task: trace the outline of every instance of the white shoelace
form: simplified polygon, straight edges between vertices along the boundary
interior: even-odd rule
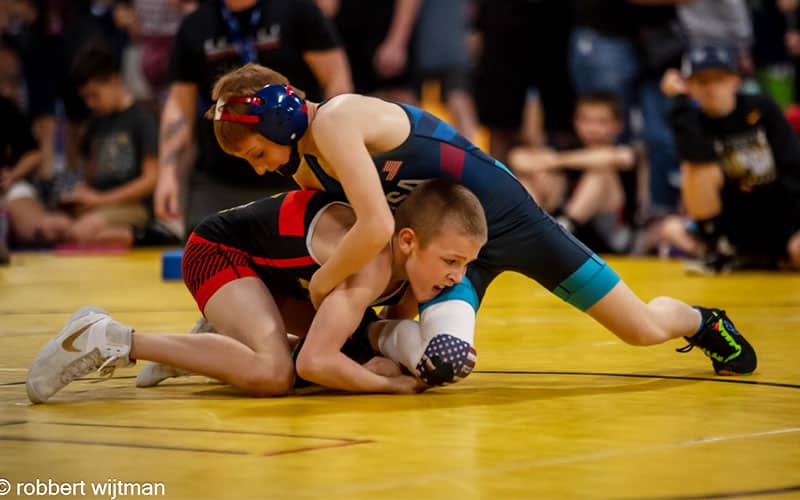
[[[62,373],[61,382],[65,385],[87,374],[95,369],[102,359],[98,350],[96,349],[88,354],[76,360],[66,367]]]
[[[86,375],[96,369],[101,378],[108,379],[112,377],[116,367],[115,363],[123,357],[119,355],[113,355],[108,357],[102,364],[103,357],[96,347],[92,352],[76,360],[65,368],[61,378],[62,383],[66,385],[77,379]]]

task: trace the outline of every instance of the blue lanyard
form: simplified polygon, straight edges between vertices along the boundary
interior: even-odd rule
[[[222,14],[228,26],[228,33],[235,48],[244,63],[257,62],[258,58],[255,39],[261,20],[261,8],[260,3],[253,7],[250,18],[250,33],[248,37],[243,37],[241,28],[238,19],[229,9],[224,2],[221,2]]]

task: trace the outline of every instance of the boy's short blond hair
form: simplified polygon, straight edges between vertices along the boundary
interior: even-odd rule
[[[575,106],[576,112],[582,105],[592,105],[605,106],[612,114],[616,120],[622,120],[623,116],[623,110],[619,99],[615,93],[605,90],[597,90],[591,92],[585,93],[579,96],[576,100]]]
[[[212,99],[216,102],[220,100],[226,101],[232,96],[252,96],[266,85],[274,84],[289,85],[289,80],[282,74],[269,68],[253,63],[249,63],[239,68],[231,71],[218,78],[212,90]],[[253,124],[228,121],[214,120],[214,132],[220,147],[229,154],[237,151],[242,141],[251,134],[256,132]],[[246,114],[248,105],[243,103],[232,103],[225,106],[227,112],[238,114]],[[213,120],[215,112],[216,103],[204,114],[207,119]],[[305,92],[293,87],[294,92],[305,99]]]
[[[482,245],[486,242],[488,235],[487,224],[483,208],[476,196],[465,186],[447,179],[434,179],[417,186],[399,206],[395,213],[395,227],[397,232],[404,228],[410,228],[414,230],[421,247],[425,247],[432,239],[441,235],[446,227],[473,239]]]

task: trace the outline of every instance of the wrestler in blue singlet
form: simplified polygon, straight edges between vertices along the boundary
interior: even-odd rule
[[[458,133],[451,125],[420,109],[409,105],[396,103],[404,109],[411,123],[411,132],[405,142],[391,151],[372,155],[388,202],[393,210],[417,184],[429,179],[443,177],[457,180],[473,191],[481,202],[487,217],[489,238],[475,262],[470,265],[464,280],[421,308],[447,300],[466,300],[476,310],[489,284],[501,271],[517,271],[535,280],[567,302],[584,311],[606,295],[619,281],[618,275],[599,257],[559,225],[539,207],[522,185],[503,164],[484,153]],[[304,159],[326,191],[336,196],[344,197],[344,192],[339,182],[325,173],[314,156],[306,154]]]

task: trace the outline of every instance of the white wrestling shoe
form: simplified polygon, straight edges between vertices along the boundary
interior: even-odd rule
[[[188,376],[193,375],[188,371],[184,370],[160,363],[150,361],[144,364],[137,377],[136,382],[136,386],[140,388],[152,387],[169,378]],[[195,324],[190,333],[216,333],[214,327],[208,323],[205,317],[201,317]]]
[[[43,403],[64,387],[73,381],[95,370],[106,376],[111,376],[116,367],[125,367],[133,364],[129,358],[132,328],[115,321],[103,310],[93,306],[87,306],[81,308],[71,316],[59,334],[42,348],[29,370],[26,385],[28,397],[34,403]]]

